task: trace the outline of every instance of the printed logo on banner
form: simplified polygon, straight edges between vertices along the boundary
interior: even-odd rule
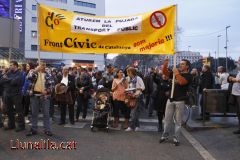
[[[51,28],[54,29],[54,25],[59,25],[60,21],[60,20],[67,19],[61,14],[56,14],[56,16],[54,12],[48,12],[48,15],[45,20],[46,25]]]
[[[153,28],[159,29],[161,28],[166,24],[167,20],[167,19],[164,13],[160,11],[155,11],[157,12],[152,13],[150,17],[150,23]]]

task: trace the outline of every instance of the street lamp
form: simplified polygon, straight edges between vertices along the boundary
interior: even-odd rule
[[[227,33],[227,29],[231,27],[232,26],[226,26],[226,47],[225,45],[226,53],[226,72],[228,69],[228,65],[227,58],[228,52],[227,54],[228,45],[227,47],[228,40]]]
[[[188,46],[188,51],[189,53],[189,48],[192,46]]]
[[[223,35],[218,35],[217,38],[218,38],[217,45],[218,49],[217,47],[217,66],[219,66],[219,38]]]

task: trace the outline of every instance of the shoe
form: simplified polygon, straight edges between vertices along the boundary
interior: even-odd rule
[[[118,128],[118,123],[116,122],[112,122],[114,123],[110,126],[113,128]]]
[[[70,121],[70,124],[73,125],[76,123],[74,121]]]
[[[57,125],[65,125],[67,123],[63,122],[61,122]]]
[[[140,131],[140,127],[136,127],[135,129],[135,133],[136,132]]]
[[[179,146],[180,144],[180,142],[176,139],[178,138],[173,138],[173,142],[175,146]]]
[[[31,129],[26,135],[27,136],[32,136],[37,134],[37,131],[35,131]]]
[[[79,118],[78,117],[75,121],[75,122],[79,122]]]
[[[30,120],[26,119],[28,120],[25,120],[25,123],[28,124],[30,123]]]
[[[126,118],[123,125],[123,129],[127,129],[128,128],[129,120],[127,119]]]
[[[16,127],[15,132],[20,132],[26,129],[24,128],[26,127],[23,127],[19,128],[21,127],[17,128]]]
[[[168,139],[165,137],[161,137],[159,141],[159,143],[162,143],[166,141]]]
[[[124,130],[127,132],[133,131],[134,130],[130,127],[128,127],[128,128]]]
[[[44,131],[44,135],[45,134],[48,136],[52,136],[53,135],[51,131]]]
[[[234,133],[232,134],[240,134],[240,129],[232,132]]]

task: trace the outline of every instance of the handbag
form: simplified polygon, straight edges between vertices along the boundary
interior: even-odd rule
[[[73,98],[70,90],[68,90],[68,87],[61,83],[60,83],[56,85],[55,88],[55,99],[57,102],[69,104],[74,104]]]
[[[126,95],[125,103],[127,106],[128,107],[132,109],[136,107],[137,101],[137,99],[134,95],[134,93],[131,93],[127,92]]]

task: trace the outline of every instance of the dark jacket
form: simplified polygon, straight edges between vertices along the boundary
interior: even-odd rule
[[[77,91],[77,95],[84,97],[84,99],[89,99],[91,95],[90,96],[89,90],[93,88],[93,87],[92,83],[91,78],[88,74],[84,73],[80,75],[81,76],[77,78],[75,83],[76,85]],[[83,88],[83,94],[80,94],[79,92],[80,88]]]
[[[0,80],[0,85],[3,85],[4,87],[4,95],[7,96],[12,96],[21,95],[22,88],[23,84],[23,78],[22,78],[23,76],[21,71],[19,70],[15,71],[10,71],[6,73],[6,77],[5,78],[3,74],[3,76]]]
[[[208,89],[212,89],[213,87],[214,82],[214,78],[211,72],[203,72],[201,76],[200,77],[200,90],[201,94],[204,88]]]
[[[171,81],[167,80],[163,80],[161,76],[156,74],[153,76],[153,80],[157,85],[157,89],[153,92],[152,97],[154,101],[154,106],[156,111],[161,112],[163,112],[164,114],[165,110],[166,104],[169,97],[170,90],[171,86]]]
[[[147,75],[144,79],[145,89],[144,93],[146,93],[144,94],[148,96],[152,94],[153,90],[153,74],[151,74]]]

